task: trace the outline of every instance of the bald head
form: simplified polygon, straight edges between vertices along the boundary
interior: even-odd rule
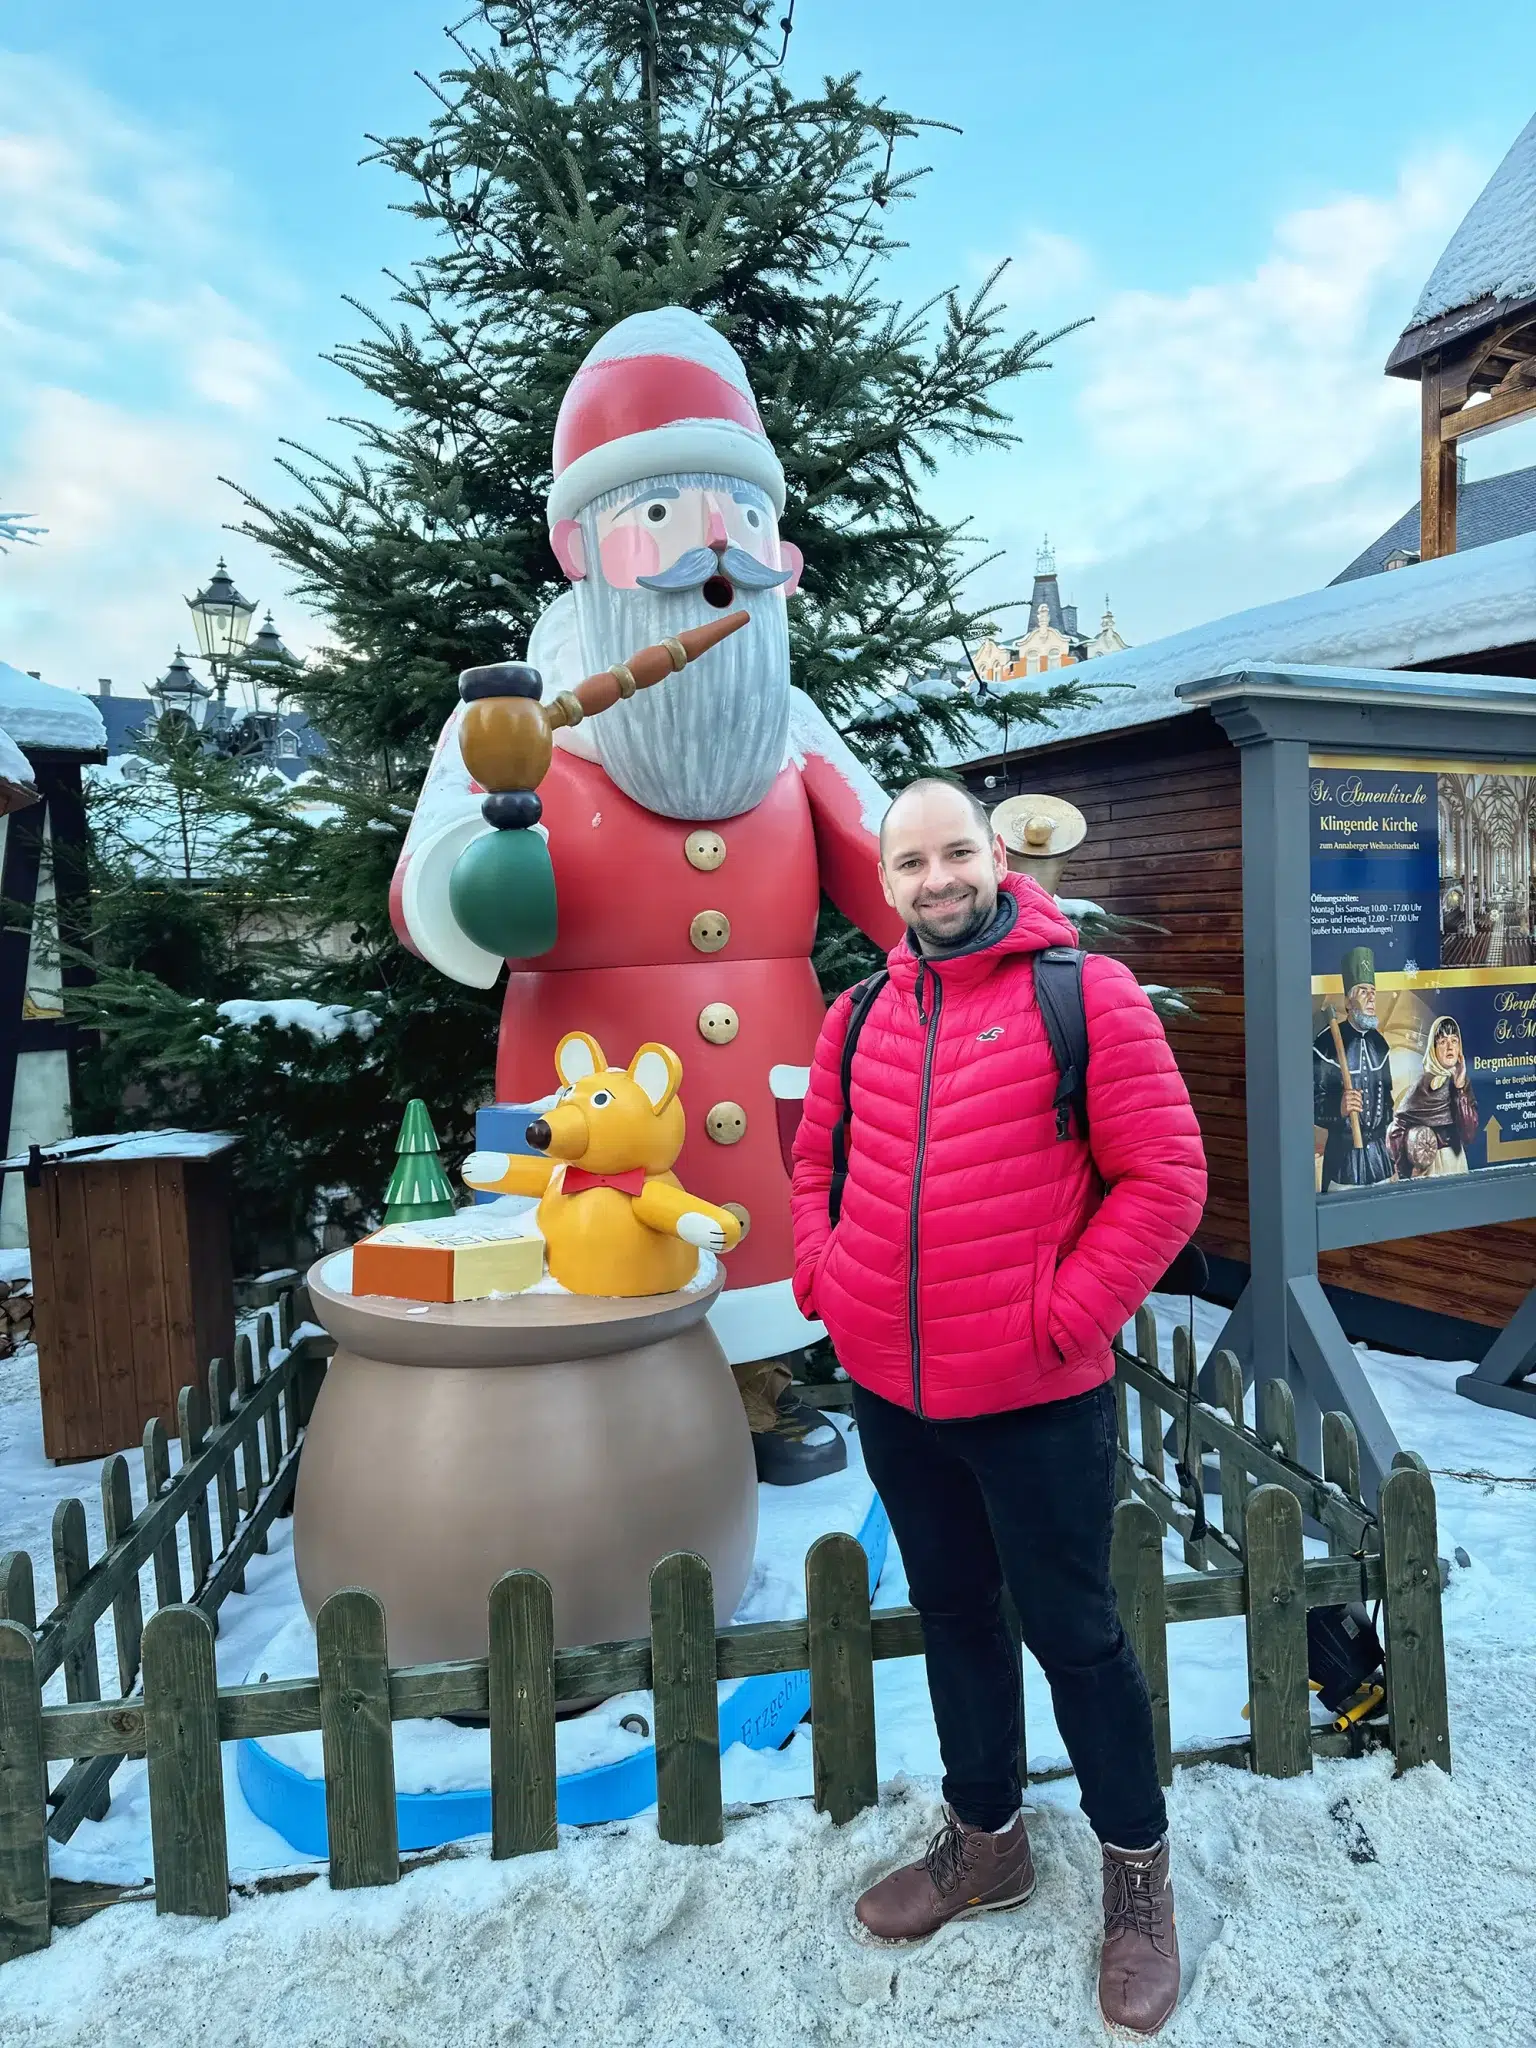
[[[983,805],[965,788],[933,777],[911,783],[892,801],[882,822],[880,837],[882,882],[887,900],[895,907],[926,952],[962,945],[986,926],[996,907],[999,880],[1007,873],[1006,858]]]
[[[987,845],[994,836],[989,813],[980,801],[965,786],[937,777],[923,777],[910,782],[889,803],[881,823],[879,837],[882,860],[885,856],[890,828],[913,808],[943,803],[948,798],[952,810],[958,805],[966,812],[979,835],[981,844]]]

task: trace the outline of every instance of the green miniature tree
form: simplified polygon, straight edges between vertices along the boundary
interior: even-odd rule
[[[426,1105],[419,1099],[412,1099],[405,1109],[396,1146],[397,1162],[386,1195],[385,1225],[431,1220],[453,1215],[455,1207],[452,1190],[441,1165],[438,1142]]]

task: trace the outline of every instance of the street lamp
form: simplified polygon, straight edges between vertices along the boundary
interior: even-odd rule
[[[222,720],[230,667],[243,654],[257,605],[239,594],[221,557],[207,586],[186,603],[192,613],[199,647],[213,675]]]
[[[148,689],[147,694],[157,707],[157,715],[162,718],[169,712],[178,712],[194,726],[201,726],[206,714],[207,701],[212,692],[193,675],[182,650],[178,647],[167,673]]]

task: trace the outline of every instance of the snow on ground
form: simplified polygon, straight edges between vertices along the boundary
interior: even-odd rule
[[[887,1782],[880,1807],[838,1831],[799,1801],[728,1819],[725,1843],[708,1851],[661,1846],[648,1819],[565,1837],[554,1854],[494,1865],[484,1853],[414,1873],[391,1889],[332,1894],[324,1881],[275,1899],[235,1902],[226,1923],[157,1919],[150,1905],[118,1906],[0,1972],[0,2034],[11,2048],[267,2048],[424,2048],[490,2041],[549,2048],[782,2048],[782,2043],[847,2048],[1094,2048],[1105,2039],[1092,2002],[1099,1926],[1096,1847],[1068,1796],[1038,1797],[1030,1822],[1041,1883],[1027,1909],[960,1925],[913,1951],[868,1950],[850,1936],[847,1911],[860,1886],[921,1850],[938,1817],[932,1786]],[[1170,1798],[1186,1999],[1161,2038],[1169,2048],[1305,2048],[1355,2040],[1390,2048],[1470,2048],[1528,2041],[1533,1940],[1532,1793],[1521,1769],[1536,1660],[1479,1652],[1454,1666],[1455,1776],[1426,1768],[1395,1784],[1388,1759],[1320,1763],[1312,1778],[1277,1784],[1213,1765],[1179,1774]]]
[[[937,1751],[919,1659],[876,1666],[882,1806],[838,1831],[810,1811],[810,1741],[802,1728],[783,1752],[729,1751],[723,1766],[727,1802],[778,1802],[731,1819],[722,1848],[678,1851],[657,1842],[652,1816],[595,1831],[564,1831],[558,1855],[493,1866],[481,1844],[386,1891],[332,1895],[325,1880],[275,1899],[239,1899],[223,1925],[156,1920],[151,1907],[121,1906],[55,1938],[51,1951],[0,1970],[0,2039],[19,2048],[147,2044],[427,2044],[489,2040],[535,2044],[839,2044],[923,2048],[944,2037],[979,2048],[1102,2041],[1092,1997],[1098,1931],[1096,1853],[1069,1780],[1031,1792],[1041,1890],[1027,1911],[957,1927],[919,1951],[868,1951],[847,1933],[850,1898],[884,1868],[919,1851],[937,1820]],[[1528,1991],[1536,1969],[1536,1792],[1530,1773],[1529,1705],[1536,1674],[1536,1423],[1455,1396],[1456,1367],[1361,1351],[1367,1373],[1399,1438],[1436,1468],[1441,1552],[1466,1551],[1445,1597],[1454,1776],[1426,1769],[1395,1783],[1388,1758],[1320,1762],[1311,1778],[1281,1785],[1214,1765],[1180,1772],[1170,1797],[1186,2001],[1162,2038],[1173,2048],[1240,2048],[1361,2038],[1405,2048],[1536,2042]],[[35,1365],[29,1352],[0,1367],[0,1547],[26,1544],[45,1586],[53,1501],[78,1491],[100,1543],[94,1467],[48,1468],[37,1440]],[[1181,1623],[1169,1632],[1174,1743],[1237,1735],[1245,1690],[1242,1622]],[[286,1523],[221,1616],[220,1671],[242,1676],[293,1581]],[[300,1860],[244,1809],[226,1752],[231,1864],[251,1872]],[[1027,1669],[1031,1760],[1037,1769],[1062,1758],[1040,1673]],[[141,1765],[124,1765],[108,1829],[122,1841],[147,1829]],[[105,1874],[88,1823],[55,1859],[57,1875]],[[906,1587],[894,1549],[876,1604],[902,1604]],[[1224,1316],[1195,1305],[1202,1355]],[[1165,1347],[1184,1307],[1157,1303]],[[110,1630],[102,1629],[103,1680],[110,1682]]]

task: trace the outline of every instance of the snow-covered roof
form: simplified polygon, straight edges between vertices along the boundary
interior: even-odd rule
[[[4,730],[0,730],[0,781],[27,787],[34,784],[34,772],[30,764],[11,738]]]
[[[81,753],[106,752],[106,730],[94,703],[79,692],[46,683],[0,661],[0,726],[21,748],[38,747]]]
[[[1085,686],[1102,693],[1095,704],[1056,713],[1048,727],[1032,726],[984,726],[974,741],[948,751],[953,765],[1004,752],[1022,753],[1164,720],[1194,708],[1176,698],[1177,686],[1259,664],[1299,664],[1368,669],[1398,669],[1536,641],[1536,532],[1490,545],[1335,585],[1235,614],[1146,645],[1096,659],[1076,672]]]
[[[1505,300],[1536,296],[1536,118],[1532,117],[1464,218],[1424,286],[1409,322],[1409,330],[1483,299]]]

